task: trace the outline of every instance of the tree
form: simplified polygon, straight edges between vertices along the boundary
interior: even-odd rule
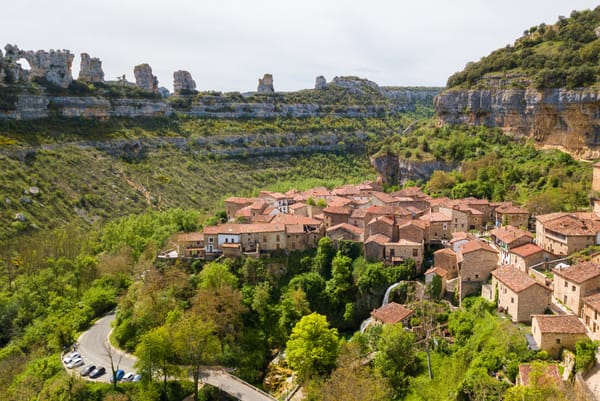
[[[315,374],[321,374],[326,373],[335,367],[335,363],[337,358],[339,347],[339,339],[337,329],[333,328],[330,329],[326,317],[313,312],[312,314],[305,316],[296,324],[286,345],[286,353],[288,362],[291,367],[296,370],[299,380],[302,382],[308,379]]]
[[[190,314],[175,322],[172,329],[175,353],[183,364],[189,365],[194,383],[194,400],[198,401],[198,385],[201,373],[202,366],[214,363],[219,357],[221,347],[216,332],[215,324],[209,320],[204,320],[201,316],[194,314]]]
[[[110,364],[113,387],[116,391],[118,382],[117,379],[117,373],[116,373],[119,368],[121,361],[123,357],[123,353],[121,352],[117,353],[115,349],[108,342],[104,342],[104,347],[105,355],[109,358]]]
[[[300,288],[296,289],[290,289],[282,296],[279,308],[279,319],[278,324],[281,337],[284,341],[297,323],[302,317],[310,313],[309,301],[307,300],[305,292]]]
[[[586,371],[591,368],[594,364],[596,359],[596,353],[598,346],[598,341],[593,341],[587,338],[576,343],[576,367],[575,365],[577,371]]]
[[[326,291],[331,302],[335,304],[345,303],[351,300],[351,291],[353,287],[352,282],[352,261],[349,257],[345,256],[338,252],[332,261],[332,275],[331,279],[327,281],[326,287]]]
[[[169,327],[165,326],[161,326],[145,334],[141,339],[136,349],[135,353],[138,358],[136,363],[136,367],[145,378],[151,379],[156,375],[161,375],[163,379],[163,395],[167,393],[167,380],[169,376],[178,373],[178,368],[173,362],[173,355],[172,351],[173,343],[172,333]]]
[[[413,333],[407,332],[401,324],[384,325],[379,341],[377,345],[378,351],[374,361],[374,365],[380,374],[387,378],[392,388],[396,389],[396,393],[400,395],[404,394],[408,388],[408,376],[417,372],[416,359],[415,337]]]
[[[374,401],[388,401],[393,391],[386,382],[367,365],[363,365],[357,362],[361,359],[360,350],[360,346],[356,343],[346,343],[341,349],[337,364],[337,368],[333,371],[329,379],[325,381],[321,387],[315,391],[317,394],[310,394],[312,398],[324,401],[335,401],[339,400],[350,401],[361,401],[365,400]]]
[[[432,280],[427,286],[426,290],[428,295],[431,299],[436,300],[440,299],[442,292],[442,280],[440,276],[436,274],[435,274],[432,279]]]
[[[322,276],[327,280],[331,277],[331,264],[333,259],[335,255],[335,249],[332,240],[328,237],[324,237],[319,240],[318,244],[317,251],[314,261],[314,270]]]

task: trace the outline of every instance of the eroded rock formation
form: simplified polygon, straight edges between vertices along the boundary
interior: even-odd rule
[[[30,51],[22,52],[22,57],[27,60],[31,67],[29,74],[30,79],[37,77],[42,78],[55,85],[65,88],[73,81],[71,70],[74,55],[67,50],[52,50],[48,51],[42,50]]]
[[[186,92],[195,91],[196,87],[196,82],[192,78],[191,74],[188,71],[180,70],[174,72],[173,77],[174,78],[173,85],[174,92],[177,94],[185,93]]]
[[[158,89],[158,81],[157,77],[152,74],[152,70],[149,64],[143,63],[145,64],[138,65],[134,67],[134,73],[137,86],[146,91],[154,93],[157,93]]]
[[[315,82],[315,89],[319,90],[325,88],[327,84],[326,80],[324,76],[317,76]]]
[[[272,74],[264,74],[263,78],[259,80],[257,91],[257,92],[262,93],[273,93],[274,91],[273,78]]]
[[[102,61],[98,58],[92,58],[86,53],[81,53],[80,73],[78,79],[85,82],[90,83],[96,83],[104,81],[104,73],[102,69]]]
[[[501,128],[506,133],[514,136],[531,137],[540,145],[562,148],[581,158],[600,158],[600,92],[592,89],[549,89],[541,91],[532,88],[526,89],[493,89],[480,90],[450,90],[439,95],[434,102],[440,125],[449,124],[454,125],[458,124],[479,125]]]

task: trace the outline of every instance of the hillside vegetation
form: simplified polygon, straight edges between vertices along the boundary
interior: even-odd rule
[[[492,81],[504,80],[499,84],[518,87],[533,85],[538,89],[564,87],[574,88],[594,85],[600,80],[599,56],[600,52],[600,40],[597,29],[600,25],[600,6],[593,10],[573,11],[569,18],[562,17],[553,25],[540,24],[527,29],[522,37],[516,40],[514,44],[497,50],[477,62],[468,63],[463,71],[457,72],[448,79],[447,86],[462,88],[486,88]]]

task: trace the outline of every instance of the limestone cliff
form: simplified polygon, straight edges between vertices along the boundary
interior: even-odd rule
[[[381,154],[370,157],[371,164],[378,173],[378,180],[382,183],[388,185],[404,184],[409,180],[417,181],[420,180],[428,181],[435,170],[450,171],[457,168],[456,164],[447,162],[440,160],[410,160],[401,158],[393,154]]]
[[[513,89],[492,88],[480,90],[451,90],[443,92],[435,100],[435,107],[440,124],[458,124],[481,125],[500,128],[510,135],[533,138],[539,146],[554,147],[561,148],[580,158],[595,159],[600,157],[600,91],[593,89],[555,89],[537,90],[532,88],[524,89]]]

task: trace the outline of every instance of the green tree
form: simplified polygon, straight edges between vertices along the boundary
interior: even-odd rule
[[[172,351],[173,347],[173,338],[171,329],[166,326],[160,326],[142,336],[140,342],[136,348],[135,354],[138,358],[136,363],[136,367],[143,377],[150,380],[158,375],[162,376],[163,382],[163,393],[166,397],[167,387],[167,380],[169,376],[177,374],[179,371],[173,360],[174,356]]]
[[[203,317],[197,315],[191,314],[174,323],[172,328],[173,340],[173,348],[181,363],[190,367],[194,383],[194,400],[198,401],[198,387],[202,366],[212,364],[219,359],[221,347],[216,332],[216,326],[212,321],[203,319]]]
[[[431,299],[436,300],[440,299],[440,298],[442,294],[442,280],[440,276],[436,274],[432,277],[432,281],[428,284],[426,289],[427,293]]]
[[[336,253],[332,240],[328,237],[324,237],[319,240],[317,248],[317,252],[314,261],[314,270],[327,280],[331,277],[331,264],[334,257]]]
[[[281,298],[281,300],[278,308],[279,312],[279,316],[278,325],[282,340],[285,341],[293,328],[302,317],[310,313],[310,306],[305,293],[301,288],[296,289],[288,289]]]
[[[408,377],[418,371],[415,342],[415,337],[413,333],[407,332],[401,324],[384,325],[379,341],[377,344],[378,351],[374,361],[374,366],[382,376],[387,378],[392,388],[394,388],[398,397],[403,396],[408,389]]]
[[[576,343],[576,363],[575,367],[577,371],[586,371],[591,368],[594,364],[596,360],[596,352],[598,348],[598,341],[593,341],[587,338]]]
[[[334,368],[339,349],[339,339],[337,329],[329,327],[326,316],[313,313],[302,318],[293,329],[290,338],[287,342],[286,347],[287,360],[290,365],[298,374],[300,382],[307,380],[315,374],[322,374],[327,373]]]

